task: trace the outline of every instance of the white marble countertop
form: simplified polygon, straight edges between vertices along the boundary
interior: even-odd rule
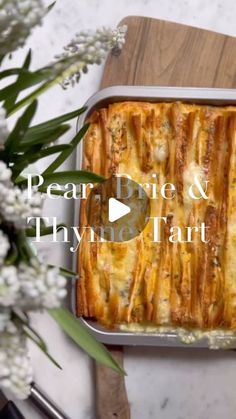
[[[151,418],[170,419],[210,419],[235,418],[236,406],[235,390],[236,386],[235,354],[231,352],[211,352],[206,350],[149,348],[134,348],[130,347],[125,349],[125,368],[128,374],[126,381],[128,396],[131,405],[132,419],[147,419]],[[79,0],[57,0],[57,4],[45,20],[44,26],[36,29],[26,45],[34,50],[33,66],[37,68],[49,62],[73,36],[75,32],[87,28],[94,28],[105,25],[114,26],[126,15],[142,15],[184,23],[209,29],[236,36],[236,0],[152,0]],[[51,351],[63,366],[63,371],[57,370],[32,344],[30,348],[35,372],[35,379],[40,385],[72,419],[95,419],[94,407],[93,376],[90,359],[65,337],[54,322],[47,315],[35,314],[33,318],[34,325],[45,337]],[[95,66],[81,81],[80,85],[65,92],[60,87],[56,87],[40,98],[40,103],[37,122],[69,111],[82,105],[88,97],[98,89],[103,67]],[[69,264],[62,245],[44,245],[44,250],[49,253],[51,263]],[[44,213],[58,216],[65,221],[71,211],[62,203],[55,215],[55,208],[48,202]],[[27,419],[37,419],[41,417],[31,407],[28,402],[17,403]],[[25,50],[13,54],[12,65],[22,63]],[[66,138],[71,138],[71,132]],[[45,4],[51,3],[45,0]]]

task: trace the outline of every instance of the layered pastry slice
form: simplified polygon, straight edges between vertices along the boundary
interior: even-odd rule
[[[90,126],[84,141],[84,168],[107,177],[121,173],[130,175],[137,183],[152,182],[154,172],[156,176],[157,189],[167,182],[176,185],[176,195],[174,199],[151,199],[151,214],[157,216],[167,216],[168,221],[163,230],[161,242],[156,243],[151,240],[151,222],[138,237],[126,242],[101,242],[89,243],[85,233],[79,249],[78,261],[79,279],[77,283],[77,314],[93,319],[110,328],[116,328],[122,325],[150,325],[154,327],[166,326],[205,330],[224,329],[232,330],[236,328],[236,107],[220,107],[175,103],[122,102],[112,104],[93,113],[90,118]],[[184,242],[172,243],[169,239],[171,226],[194,226],[202,222],[207,226],[205,244],[197,235],[193,242]],[[187,192],[197,176],[202,186],[208,180],[207,192],[208,199],[193,200]],[[86,225],[86,217],[83,203],[81,210],[81,224]]]

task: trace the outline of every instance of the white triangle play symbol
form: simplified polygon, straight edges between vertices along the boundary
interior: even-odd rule
[[[109,213],[108,212],[109,218],[109,222],[113,222],[130,213],[131,209],[126,205],[122,203],[114,198],[109,198],[109,205],[108,209]]]

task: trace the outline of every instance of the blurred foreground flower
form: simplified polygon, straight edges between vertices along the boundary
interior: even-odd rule
[[[62,69],[63,65],[67,66],[68,62],[70,62],[72,66],[69,70],[67,75],[61,83],[63,88],[67,88],[71,84],[73,87],[80,79],[81,71],[85,73],[88,71],[88,65],[96,64],[100,64],[109,50],[121,50],[125,42],[125,38],[127,30],[127,26],[123,25],[114,30],[104,28],[93,31],[83,31],[77,34],[75,38],[68,45],[64,47],[64,53],[56,56],[60,61],[55,64],[56,69],[57,71]]]
[[[0,308],[14,306],[15,309],[19,308],[25,311],[30,310],[49,309],[59,307],[63,299],[66,295],[66,280],[60,273],[58,268],[40,264],[36,258],[31,260],[29,264],[21,262],[18,268],[12,265],[7,266],[5,265],[0,268]]]
[[[15,224],[15,227],[20,229],[26,227],[26,222],[28,217],[40,217],[42,208],[43,200],[43,195],[35,191],[33,192],[33,196],[29,201],[28,194],[27,190],[22,190],[18,187],[13,185],[11,181],[11,177],[12,173],[11,171],[4,162],[0,161],[0,220],[2,219],[9,223]]]
[[[55,308],[60,306],[62,299],[64,299],[67,293],[65,288],[66,284],[66,279],[59,273],[59,269],[55,267],[49,269],[47,265],[40,264],[37,260],[32,260],[30,264],[20,263],[18,275],[20,286],[20,298],[17,304],[24,310],[48,308]]]
[[[19,325],[18,327],[11,321],[9,319],[0,335],[0,385],[3,389],[10,390],[17,398],[24,399],[30,394],[30,385],[32,381],[32,368],[29,360],[26,337]]]
[[[0,270],[0,303],[1,307],[15,306],[19,293],[20,285],[17,275],[17,268],[14,266],[3,266]]]
[[[0,57],[17,49],[18,48],[23,46],[33,27],[41,23],[42,18],[45,14],[45,9],[41,0],[0,0]]]

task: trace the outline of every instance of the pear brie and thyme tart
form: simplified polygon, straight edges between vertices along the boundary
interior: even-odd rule
[[[77,314],[96,319],[99,323],[111,328],[127,325],[150,325],[157,328],[163,326],[178,328],[196,329],[204,331],[217,329],[232,330],[236,329],[236,107],[219,107],[177,103],[122,102],[113,104],[94,112],[90,118],[90,126],[84,141],[84,168],[107,177],[120,173],[130,175],[137,183],[153,182],[153,174],[156,174],[157,191],[164,183],[173,183],[177,189],[174,199],[164,199],[160,196],[150,200],[152,215],[167,217],[167,221],[162,230],[162,240],[155,242],[151,239],[152,227],[150,221],[139,236],[127,242],[99,242],[89,243],[86,230],[80,245],[78,260],[79,279],[77,285]],[[202,222],[207,226],[205,243],[197,234],[194,241],[184,240],[185,232],[181,241],[173,242],[169,240],[171,226],[177,225],[184,230],[185,226],[195,226]],[[207,183],[207,199],[191,199],[187,191],[197,177],[202,185]],[[86,217],[83,203],[81,213],[81,225],[86,225]]]

